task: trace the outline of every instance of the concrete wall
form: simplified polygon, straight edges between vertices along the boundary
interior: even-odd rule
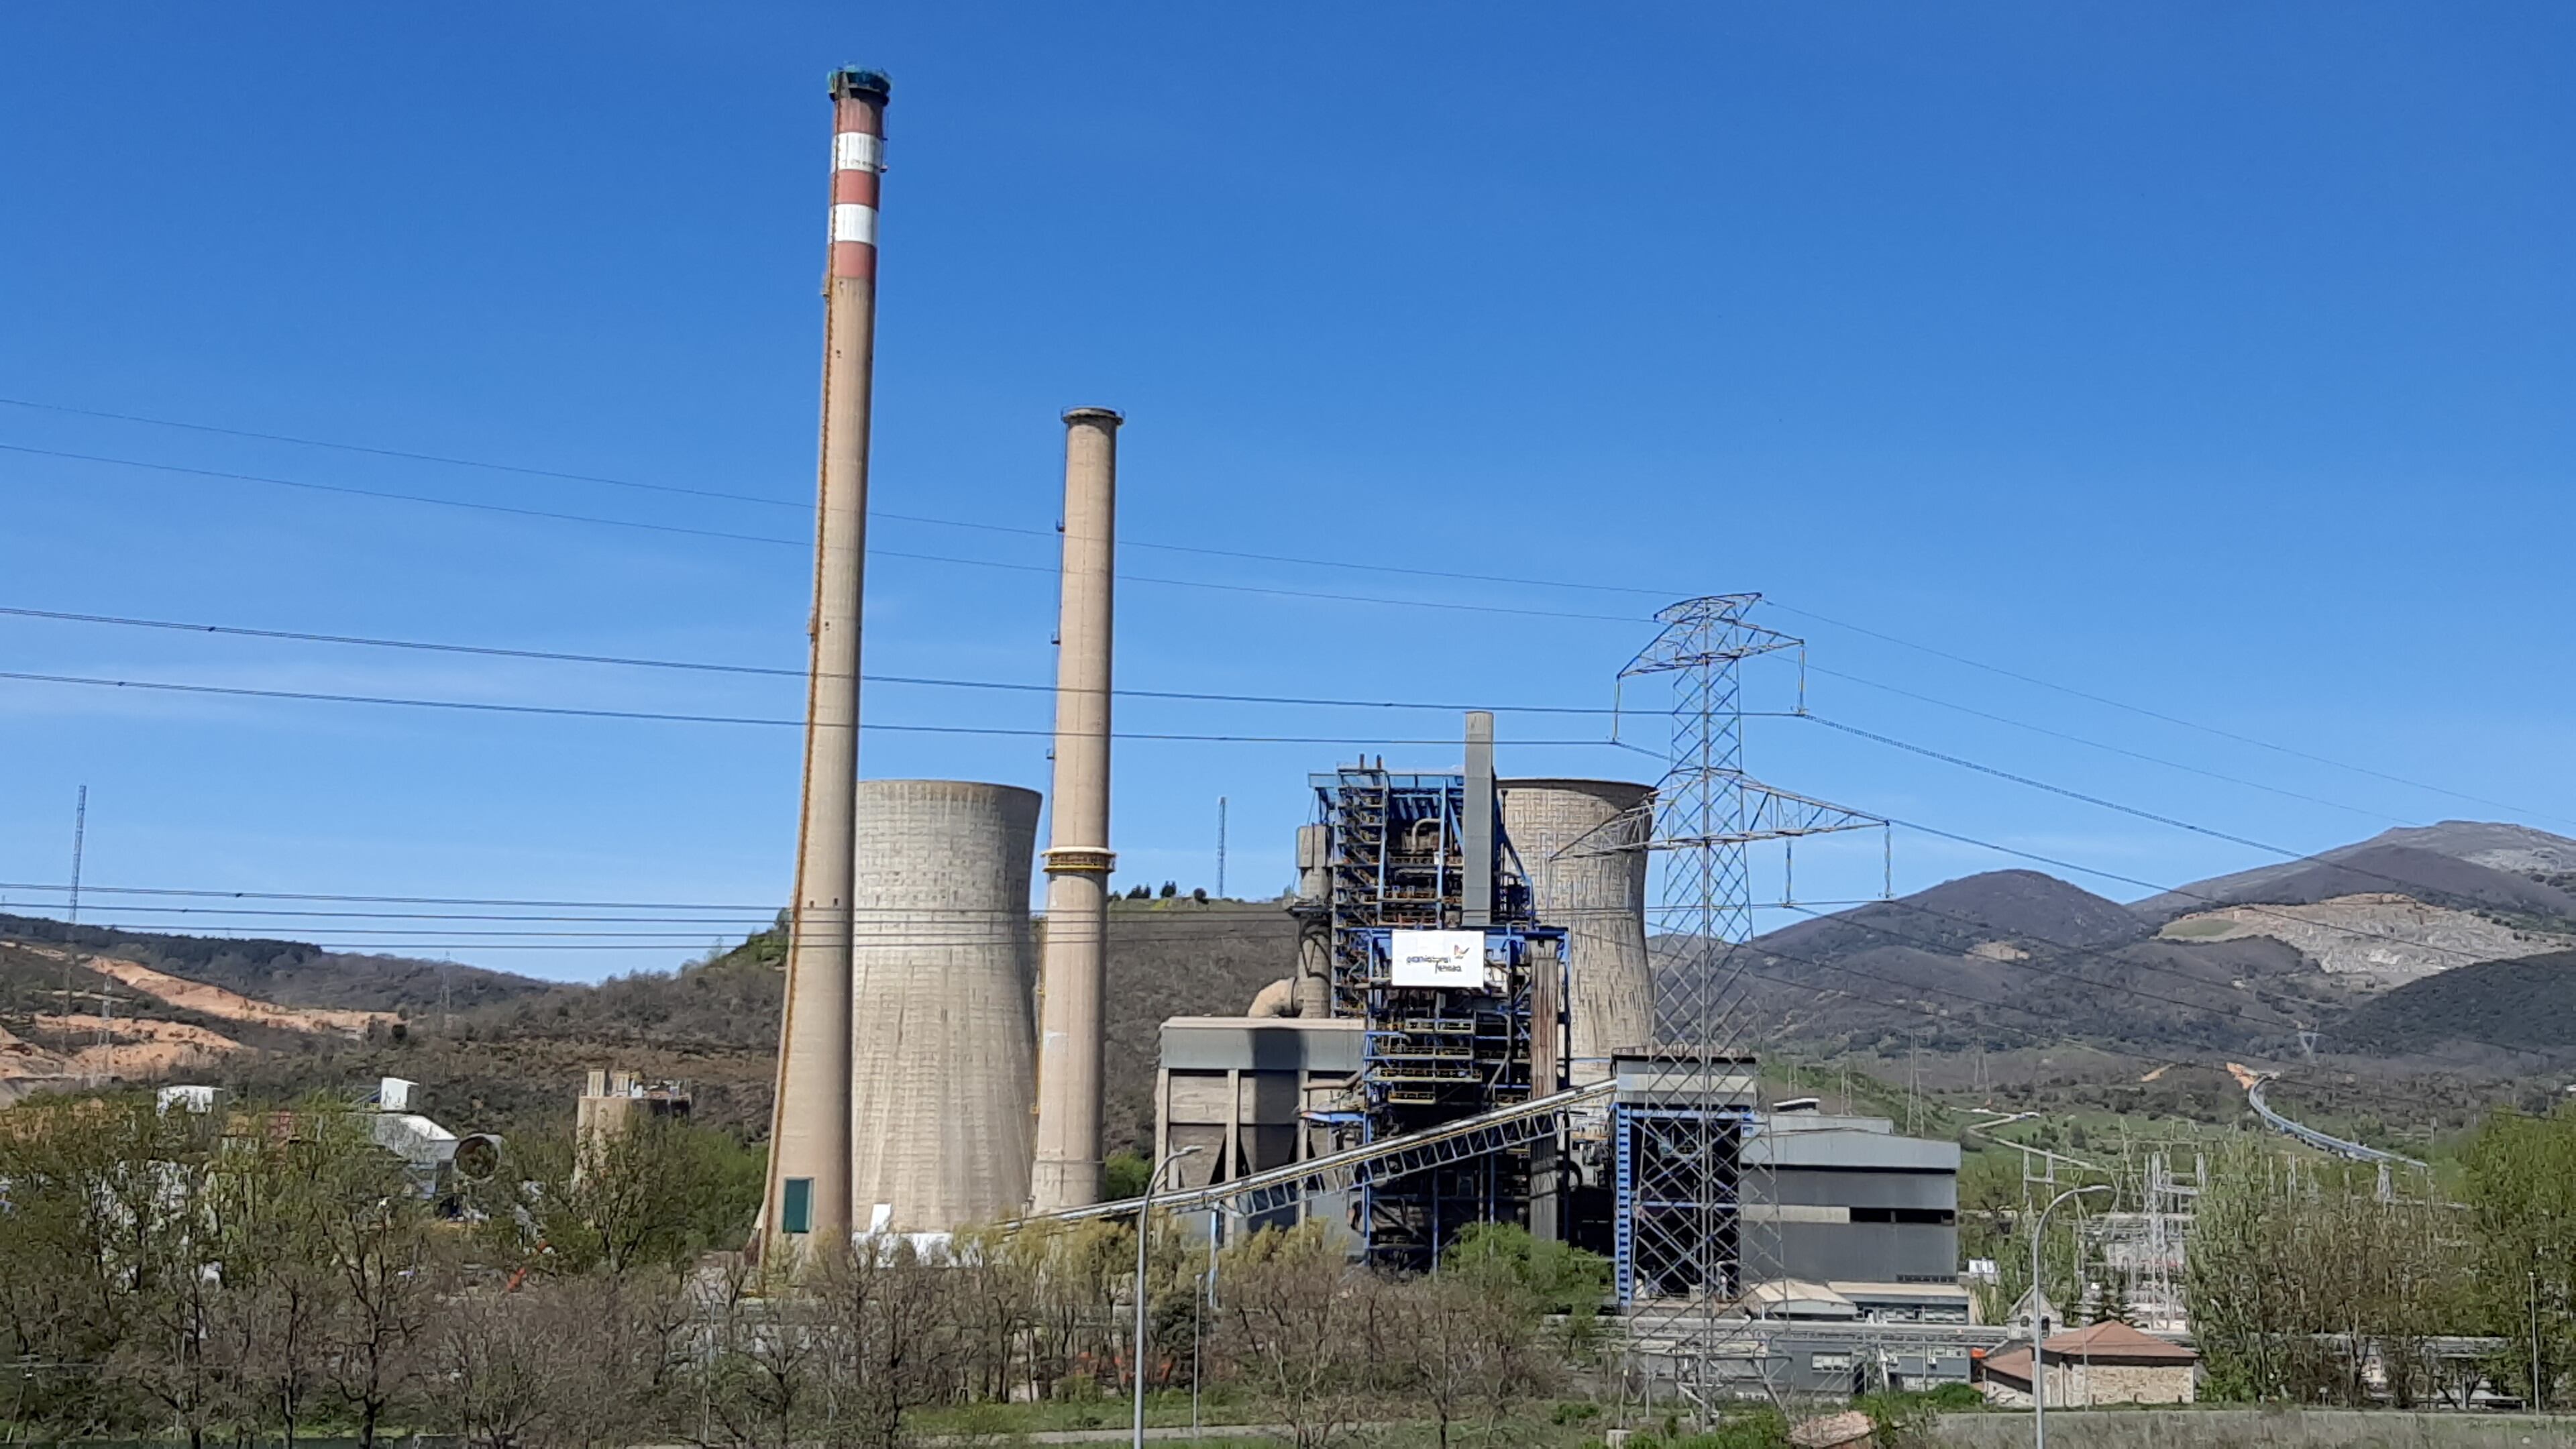
[[[938,1231],[1019,1214],[1027,1206],[1034,1139],[1034,961],[1027,899],[1040,796],[1016,787],[953,781],[870,780],[858,786],[852,1029],[852,1208],[855,1228],[865,1231],[884,1204],[897,1231]]]
[[[2058,1449],[2576,1449],[2576,1420],[2481,1414],[2411,1414],[2392,1411],[2202,1408],[2154,1410],[2052,1410],[2047,1417],[2048,1441]],[[2024,1449],[2031,1441],[2032,1419],[2028,1413],[1995,1413],[1942,1415],[1928,1441],[1952,1449]]]
[[[1635,848],[1652,834],[1644,813],[1628,814],[1651,794],[1650,787],[1632,782],[1579,780],[1500,781],[1503,826],[1532,888],[1533,906],[1540,922],[1567,930],[1568,1015],[1571,1055],[1570,1080],[1579,1085],[1608,1077],[1608,1057],[1645,1046],[1653,1033],[1653,1001],[1644,916],[1648,853]]]

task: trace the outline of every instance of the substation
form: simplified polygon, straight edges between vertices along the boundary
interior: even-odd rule
[[[1620,678],[1635,694],[1669,685],[1672,703],[1650,715],[1671,764],[1653,781],[1499,777],[1492,715],[1465,715],[1456,762],[1328,761],[1303,784],[1313,813],[1296,838],[1296,958],[1242,1015],[1165,1022],[1155,1101],[1155,1202],[1219,1240],[1271,1225],[1317,1220],[1371,1266],[1420,1273],[1470,1224],[1508,1222],[1609,1255],[1631,1350],[1660,1383],[1701,1402],[1757,1394],[1781,1380],[1850,1378],[1851,1352],[1795,1344],[1858,1321],[1920,1328],[1897,1382],[1966,1378],[1967,1293],[1957,1282],[1956,1145],[1899,1138],[1887,1122],[1762,1101],[1755,1048],[1736,1023],[1732,950],[1750,936],[1749,848],[1886,822],[1761,784],[1743,770],[1739,666],[1798,645],[1747,620],[1752,595],[1678,601]],[[788,1260],[810,1243],[868,1233],[943,1233],[970,1225],[1139,1214],[1143,1204],[1102,1200],[1102,1003],[1108,910],[1118,412],[1095,406],[1067,411],[1056,719],[1051,793],[966,781],[860,780],[857,757],[864,541],[886,77],[835,72],[823,418],[809,720],[769,1178],[754,1250]],[[1042,952],[1029,904],[1032,868],[1046,875]]]

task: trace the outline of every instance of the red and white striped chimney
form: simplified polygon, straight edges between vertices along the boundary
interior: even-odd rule
[[[841,70],[830,75],[834,130],[816,549],[803,798],[767,1187],[758,1249],[846,1241],[852,1219],[855,796],[858,766],[860,652],[876,289],[876,222],[887,78],[873,71]]]
[[[886,77],[873,71],[841,71],[832,76],[832,91],[836,104],[832,196],[830,277],[874,281],[876,277],[876,226],[883,147],[883,109],[889,94]]]

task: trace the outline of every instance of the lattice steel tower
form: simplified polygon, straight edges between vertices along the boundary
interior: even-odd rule
[[[1620,672],[1620,681],[1662,675],[1672,685],[1668,767],[1656,789],[1651,849],[1659,866],[1649,902],[1650,932],[1661,941],[1653,1041],[1640,1055],[1621,1060],[1613,1116],[1617,1284],[1639,1368],[1653,1381],[1670,1385],[1705,1419],[1729,1401],[1774,1397],[1761,1330],[1740,1303],[1748,1287],[1776,1276],[1776,1233],[1765,1230],[1767,1153],[1745,1151],[1762,1127],[1740,949],[1752,935],[1751,845],[1815,834],[1888,827],[1883,819],[1775,789],[1748,776],[1743,768],[1742,664],[1761,655],[1804,651],[1804,642],[1746,621],[1758,593],[1686,599],[1657,613],[1662,632]]]

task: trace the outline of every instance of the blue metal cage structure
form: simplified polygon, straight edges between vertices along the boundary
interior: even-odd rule
[[[1561,1030],[1562,1020],[1539,1021],[1540,984],[1540,971],[1561,971],[1564,932],[1531,919],[1529,888],[1496,818],[1491,824],[1493,898],[1484,932],[1485,979],[1476,990],[1395,986],[1390,948],[1396,930],[1461,929],[1464,912],[1467,783],[1463,775],[1402,773],[1355,765],[1312,777],[1319,819],[1330,831],[1332,991],[1335,1014],[1364,1020],[1359,1141],[1371,1144],[1533,1099],[1560,1089],[1561,1080],[1536,1080],[1555,1055],[1538,1052],[1536,1034]],[[1354,1223],[1372,1264],[1398,1270],[1426,1271],[1458,1231],[1475,1222],[1526,1222],[1531,1160],[1526,1146],[1461,1160],[1388,1181],[1361,1184]]]

